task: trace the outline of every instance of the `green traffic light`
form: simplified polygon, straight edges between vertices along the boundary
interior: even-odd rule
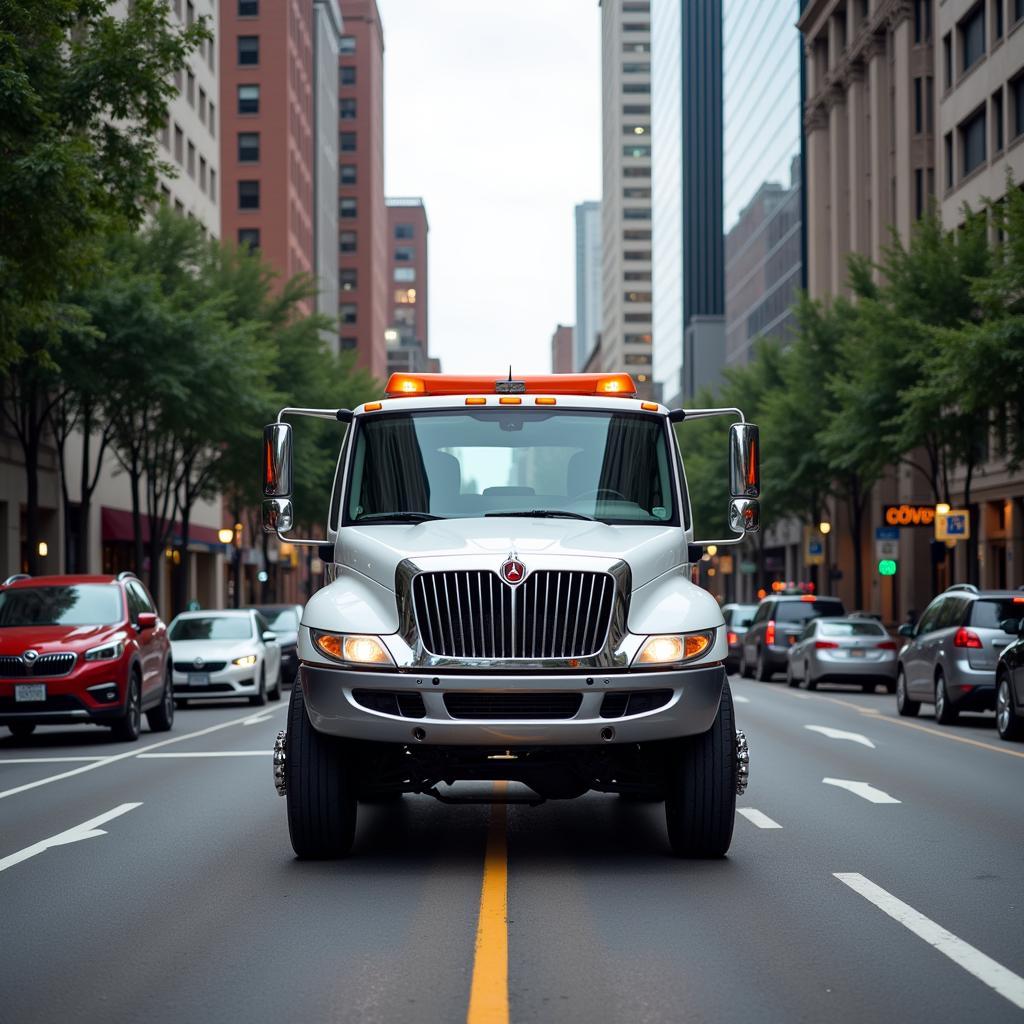
[[[897,562],[892,559],[881,559],[878,564],[878,573],[883,576],[892,576],[896,574],[897,568]]]

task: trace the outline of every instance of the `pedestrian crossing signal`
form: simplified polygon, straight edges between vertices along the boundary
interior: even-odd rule
[[[897,562],[893,559],[881,559],[878,564],[878,573],[882,576],[895,576],[897,569]]]

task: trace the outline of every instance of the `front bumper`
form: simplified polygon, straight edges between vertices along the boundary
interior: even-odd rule
[[[684,670],[597,674],[575,673],[523,675],[475,672],[419,674],[338,669],[301,664],[298,675],[310,720],[317,731],[345,738],[412,745],[466,745],[511,747],[519,745],[594,745],[647,742],[703,733],[710,728],[717,714],[726,675],[722,664]],[[578,710],[571,718],[506,720],[455,718],[447,712],[445,694],[528,694],[534,695],[575,694],[581,698]],[[667,702],[658,709],[624,717],[600,717],[605,694],[653,690],[672,690]],[[413,718],[371,710],[355,700],[355,689],[417,694],[422,698],[425,715]]]
[[[16,722],[34,722],[38,724],[70,724],[88,722],[109,723],[124,715],[125,689],[128,661],[123,659],[89,662],[79,659],[73,671],[65,676],[0,680],[0,726]],[[16,699],[16,688],[26,684],[44,684],[46,697],[43,701],[20,701]]]
[[[229,666],[217,672],[209,673],[209,682],[202,684],[190,684],[189,675],[175,670],[173,674],[174,697],[192,700],[203,699],[215,700],[236,697],[247,697],[257,694],[260,664],[247,666]]]
[[[816,651],[810,656],[811,676],[818,681],[839,680],[860,680],[872,677],[888,681],[895,681],[897,660],[895,651],[883,651],[881,657],[876,658],[862,657],[858,658],[837,654],[830,651]]]

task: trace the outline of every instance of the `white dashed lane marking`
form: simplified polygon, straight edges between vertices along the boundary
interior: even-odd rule
[[[737,812],[757,827],[763,829],[782,829],[781,825],[760,811],[752,808],[737,808]]]
[[[851,780],[837,779],[827,777],[822,779],[822,783],[844,789],[870,802],[877,804],[899,804],[902,802],[887,793],[864,782]]]
[[[829,738],[840,740],[845,740],[859,744],[875,750],[875,744],[869,739],[861,734],[819,725],[805,725],[804,728],[810,731],[819,733]]]
[[[201,758],[272,756],[273,750],[243,750],[241,751],[203,751],[143,753],[136,756],[140,759],[178,759]]]

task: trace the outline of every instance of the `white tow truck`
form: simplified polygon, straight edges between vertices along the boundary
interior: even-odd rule
[[[358,804],[422,792],[447,802],[489,802],[503,797],[452,785],[463,780],[510,780],[524,785],[505,789],[504,800],[526,803],[579,796],[591,790],[665,802],[670,848],[681,857],[721,857],[731,844],[737,794],[747,785],[747,740],[737,731],[724,663],[728,652],[723,617],[714,598],[691,581],[691,569],[708,544],[731,545],[759,526],[758,430],[736,409],[674,410],[637,398],[634,382],[625,374],[549,375],[524,379],[408,374],[391,376],[385,397],[352,410],[284,409],[264,433],[264,528],[289,543],[318,546],[328,581],[305,606],[298,641],[299,668],[286,724],[274,751],[274,785],[286,797],[291,845],[302,858],[342,857],[352,848]],[[730,537],[695,541],[681,453],[673,426],[685,419],[729,415]],[[323,541],[293,538],[291,416],[325,417],[346,424]]]

